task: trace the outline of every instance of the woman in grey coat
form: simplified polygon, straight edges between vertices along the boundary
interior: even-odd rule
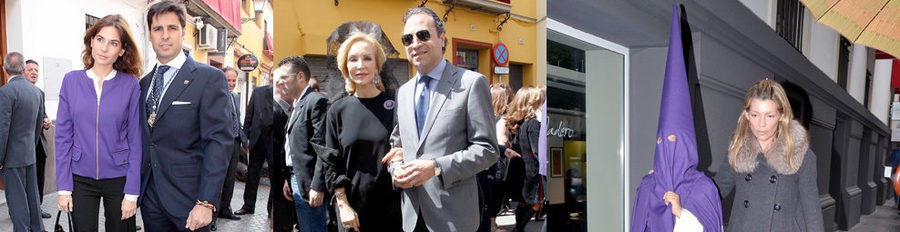
[[[823,231],[824,228],[816,179],[816,157],[809,148],[807,132],[800,124],[792,119],[792,111],[783,88],[776,82],[767,79],[757,82],[748,90],[736,130],[730,141],[728,155],[728,162],[723,164],[715,178],[720,193],[723,198],[736,189],[731,215],[727,227],[727,231]]]

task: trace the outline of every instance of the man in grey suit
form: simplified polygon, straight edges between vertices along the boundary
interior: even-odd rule
[[[391,143],[396,147],[402,147],[404,165],[392,165],[392,181],[398,187],[403,188],[401,203],[405,231],[474,231],[478,228],[480,217],[479,192],[475,175],[492,165],[497,159],[496,138],[489,86],[486,78],[481,74],[453,66],[442,57],[446,46],[445,31],[441,19],[430,9],[421,7],[409,9],[403,18],[404,24],[402,40],[409,60],[417,70],[416,76],[400,88],[397,95],[397,115],[399,124],[395,127]]]
[[[37,183],[35,151],[36,142],[35,137],[41,130],[42,125],[39,111],[43,101],[40,90],[21,76],[24,69],[24,57],[19,53],[13,52],[6,55],[4,69],[11,77],[7,83],[0,88],[0,175],[3,181],[10,215],[15,231],[43,231]]]

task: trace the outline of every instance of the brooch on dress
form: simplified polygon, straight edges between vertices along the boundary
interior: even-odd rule
[[[393,100],[388,100],[384,102],[383,107],[388,110],[393,110],[395,108],[396,104],[397,103]]]

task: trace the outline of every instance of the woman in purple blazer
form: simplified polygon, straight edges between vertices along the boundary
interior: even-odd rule
[[[85,48],[82,54],[82,60],[86,69],[73,71],[65,75],[60,92],[56,137],[56,154],[58,205],[62,211],[72,211],[77,231],[98,231],[98,211],[101,200],[104,206],[106,231],[135,231],[136,226],[134,217],[140,188],[141,134],[139,107],[140,89],[137,76],[141,75],[141,57],[126,21],[120,15],[107,15],[87,30],[83,39]]]

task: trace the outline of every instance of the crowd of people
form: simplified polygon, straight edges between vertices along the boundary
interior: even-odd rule
[[[525,86],[515,91],[505,83],[489,84],[485,75],[455,66],[443,58],[447,42],[443,21],[435,12],[425,7],[410,8],[403,17],[402,44],[416,75],[400,87],[386,88],[381,75],[387,59],[383,45],[371,34],[354,32],[341,42],[335,61],[344,85],[338,98],[330,98],[319,91],[317,80],[303,56],[290,56],[279,61],[273,73],[273,84],[255,88],[241,124],[240,102],[233,92],[238,72],[231,68],[218,69],[195,61],[182,50],[186,20],[185,7],[171,1],[161,1],[150,6],[146,16],[150,39],[155,55],[150,73],[141,73],[144,63],[126,20],[117,14],[101,18],[84,33],[82,59],[84,69],[67,72],[61,84],[55,134],[57,203],[59,210],[72,213],[76,231],[99,231],[98,210],[103,203],[106,231],[137,231],[135,212],[140,209],[145,231],[216,231],[216,218],[240,220],[240,216],[255,213],[256,194],[263,163],[268,161],[273,193],[266,208],[274,231],[503,231],[495,221],[504,205],[515,210],[515,231],[523,231],[544,203],[546,151],[546,87]],[[768,224],[770,230],[821,231],[823,223],[817,201],[815,157],[809,148],[805,129],[794,121],[785,92],[777,82],[766,80],[755,83],[748,93],[728,150],[728,160],[714,179],[721,197],[736,192],[728,230],[751,231]],[[52,125],[44,110],[44,93],[33,85],[38,79],[38,63],[15,52],[6,55],[3,68],[12,78],[0,88],[0,169],[15,231],[44,231],[41,219],[52,217],[40,209],[47,141],[43,134]],[[709,217],[688,201],[684,191],[649,191],[677,219],[672,222],[722,230],[721,215]],[[249,169],[243,205],[237,210],[231,209],[238,158],[249,153]],[[695,169],[696,161],[679,168]],[[676,142],[675,134],[665,139]]]
[[[446,42],[443,21],[429,8],[411,8],[403,17],[404,26],[401,41],[416,73],[407,83],[396,89],[387,89],[381,77],[386,56],[383,46],[373,35],[361,32],[352,33],[343,40],[335,57],[344,85],[338,97],[330,100],[310,82],[319,82],[310,72],[309,64],[301,56],[291,56],[280,61],[275,70],[276,113],[287,120],[275,120],[275,127],[285,127],[284,140],[275,142],[275,147],[284,147],[275,154],[283,154],[286,179],[278,201],[294,203],[274,205],[272,213],[284,215],[291,210],[297,218],[273,221],[275,231],[290,231],[294,224],[302,231],[497,231],[495,220],[503,203],[511,199],[517,202],[517,231],[522,231],[540,205],[542,194],[538,193],[542,179],[538,173],[538,139],[542,106],[545,102],[545,89],[525,86],[514,95],[509,85],[498,83],[489,86],[484,75],[454,66],[443,58]]]
[[[160,1],[150,6],[146,15],[149,39],[156,56],[148,73],[143,73],[144,62],[127,21],[119,15],[106,15],[84,32],[82,58],[84,69],[67,72],[62,80],[55,129],[57,208],[71,213],[76,231],[98,231],[101,203],[106,231],[216,231],[216,218],[240,220],[240,215],[255,214],[256,191],[263,162],[269,162],[271,182],[284,194],[271,194],[267,207],[273,231],[497,231],[495,219],[503,203],[514,199],[519,231],[540,207],[542,178],[538,172],[538,139],[546,89],[528,86],[514,94],[507,84],[488,85],[488,79],[479,73],[456,67],[443,58],[447,40],[442,20],[430,8],[411,8],[404,16],[402,42],[416,73],[405,85],[387,90],[380,75],[387,58],[383,46],[370,34],[355,32],[342,42],[336,60],[345,84],[341,97],[330,100],[318,90],[318,81],[301,55],[281,59],[273,73],[273,84],[254,89],[242,123],[238,98],[233,92],[238,72],[231,68],[218,69],[194,60],[182,50],[186,21],[185,7],[172,1]],[[44,93],[33,85],[37,80],[37,63],[13,51],[4,58],[4,69],[12,78],[0,88],[0,138],[0,169],[15,231],[45,231],[41,218],[52,217],[40,209],[47,142],[43,135],[53,124],[44,111]],[[237,159],[250,153],[244,204],[238,210],[231,210]],[[134,217],[140,209],[144,228],[139,228]]]

